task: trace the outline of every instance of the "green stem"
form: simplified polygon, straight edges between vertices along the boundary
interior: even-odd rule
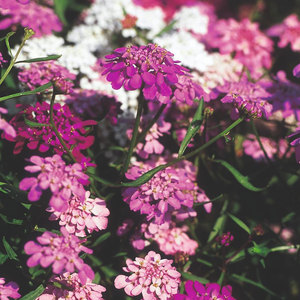
[[[134,127],[130,144],[123,166],[121,175],[124,176],[128,168],[133,151],[136,145],[139,128],[143,107],[144,102],[142,97],[139,97],[138,102],[137,114],[136,117]]]
[[[19,47],[16,53],[16,54],[11,61],[7,69],[4,74],[0,80],[0,85],[2,84],[5,79],[8,75],[14,65],[15,64],[18,57],[22,49],[25,44],[25,42],[35,33],[30,29],[26,29],[25,27],[25,34],[20,46]]]
[[[166,106],[166,104],[163,104],[158,111],[154,117],[149,123],[147,126],[137,138],[135,146],[144,139],[148,132],[157,121],[161,115]]]
[[[76,159],[66,144],[58,130],[55,124],[53,116],[54,116],[54,112],[53,110],[55,98],[56,94],[54,89],[53,88],[53,93],[51,98],[50,107],[50,123],[52,128],[61,144],[64,149],[68,154],[72,160],[76,163],[77,162]]]

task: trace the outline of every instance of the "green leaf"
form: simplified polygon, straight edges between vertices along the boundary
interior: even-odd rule
[[[42,294],[45,289],[43,285],[42,284],[40,285],[33,291],[29,293],[23,297],[18,300],[34,300]]]
[[[8,259],[8,255],[4,254],[0,252],[0,265],[4,264],[7,259]]]
[[[157,33],[154,37],[159,37],[165,33],[169,32],[174,26],[176,22],[176,20],[174,20],[172,21],[164,27],[161,31]]]
[[[65,16],[66,11],[69,5],[69,1],[67,0],[54,0],[54,8],[56,13],[64,25],[67,25],[67,20]]]
[[[59,59],[62,55],[51,55],[49,56],[43,57],[31,59],[19,61],[15,62],[15,64],[22,63],[27,63],[40,62],[44,61],[55,60]]]
[[[111,278],[112,278],[118,275],[120,273],[118,272],[109,266],[100,266],[100,268],[99,266],[100,270],[104,273],[106,277]]]
[[[7,216],[1,213],[0,212],[0,217],[5,223],[13,225],[21,225],[23,224],[23,220],[13,218],[11,221],[7,218]]]
[[[256,282],[243,276],[236,274],[232,274],[231,277],[232,278],[237,280],[238,281],[244,282],[250,284],[259,288],[265,291],[271,295],[275,297],[280,299],[281,297],[276,294],[270,290],[262,284],[258,282]]]
[[[52,84],[53,83],[49,82],[48,83],[41,86],[31,91],[21,92],[5,96],[1,97],[0,98],[0,102],[3,101],[14,98],[22,96],[31,95],[41,92],[45,91],[46,90],[52,86]]]
[[[198,107],[192,120],[187,130],[187,132],[181,144],[178,154],[178,156],[182,156],[184,153],[191,140],[196,134],[198,132],[203,121],[203,114],[204,102],[203,98],[202,98],[199,103]]]
[[[211,262],[198,258],[197,257],[196,261],[209,267],[212,267],[213,265]]]
[[[92,247],[96,247],[97,246],[106,240],[111,236],[111,233],[109,232],[106,233],[97,238],[96,240],[92,245]]]
[[[213,162],[219,163],[227,169],[235,178],[242,186],[249,190],[256,192],[262,191],[266,189],[268,187],[259,188],[252,185],[249,181],[248,176],[245,176],[243,175],[237,170],[227,162],[223,160],[213,160]]]
[[[233,215],[229,213],[227,213],[230,218],[239,226],[244,230],[250,235],[251,233],[251,231],[247,225],[241,220]]]
[[[292,219],[293,219],[296,214],[295,212],[292,212],[283,217],[281,221],[282,223],[286,223],[290,221]]]
[[[113,256],[116,257],[121,257],[126,256],[129,254],[126,252],[120,252],[115,255]]]
[[[225,214],[220,216],[219,215],[218,219],[217,219],[212,231],[210,233],[208,238],[208,242],[211,242],[218,234],[222,232],[226,222],[227,216]]]
[[[7,241],[6,242],[5,236],[3,236],[2,241],[7,254],[10,259],[14,260],[18,260],[16,252],[14,251]]]
[[[47,124],[34,122],[26,118],[24,118],[25,124],[29,126],[30,127],[40,127],[51,126],[51,124]]]
[[[198,281],[203,284],[205,284],[209,283],[209,280],[205,279],[207,278],[200,277],[190,273],[186,272],[181,272],[182,277],[185,279],[189,280]]]

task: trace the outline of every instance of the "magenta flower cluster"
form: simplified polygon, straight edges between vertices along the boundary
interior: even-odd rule
[[[60,156],[56,154],[52,157],[43,158],[38,156],[33,156],[28,160],[34,165],[26,166],[25,170],[31,173],[41,173],[36,177],[28,177],[21,180],[19,187],[22,190],[30,190],[28,194],[28,199],[31,201],[35,201],[39,200],[42,194],[43,190],[50,188],[52,195],[49,204],[55,211],[66,211],[69,207],[70,199],[75,198],[84,203],[85,199],[85,190],[83,186],[88,184],[88,176],[84,173],[81,165],[77,163],[67,166]]]
[[[226,232],[221,235],[216,237],[216,241],[222,246],[228,247],[232,242],[234,240],[234,236],[230,233],[232,232]]]
[[[27,143],[27,147],[32,150],[37,149],[41,152],[47,152],[50,148],[60,155],[65,152],[60,142],[50,124],[50,105],[46,102],[38,103],[34,106],[27,106],[24,110],[19,112],[10,120],[10,124],[14,127],[17,133],[17,137],[13,139],[10,136],[4,135],[5,138],[11,141],[15,141],[14,154],[20,153],[25,143]],[[87,135],[88,131],[84,128],[87,126],[96,125],[98,122],[91,120],[84,120],[74,115],[67,105],[62,105],[56,102],[53,107],[54,113],[53,120],[61,136],[69,148],[72,146],[77,146],[73,153],[80,162],[82,158],[82,154],[80,151],[88,148],[94,143],[94,136]],[[34,127],[29,127],[23,117],[28,120],[35,123],[44,124],[44,126]]]
[[[36,63],[32,63],[29,68],[24,68],[18,74],[18,80],[24,83],[32,90],[36,88],[49,82],[55,83],[55,88],[59,89],[65,93],[70,93],[74,85],[72,81],[76,79],[76,75],[70,72],[64,67],[54,62],[48,63],[50,62],[40,62]]]
[[[52,265],[52,272],[56,274],[62,274],[65,272],[73,273],[76,269],[78,272],[79,281],[83,284],[87,283],[87,279],[94,280],[94,273],[90,266],[84,263],[84,261],[78,256],[82,251],[89,254],[93,254],[92,250],[82,245],[87,239],[81,240],[74,235],[68,233],[64,227],[61,227],[61,235],[47,231],[37,238],[38,243],[29,240],[25,245],[24,250],[26,254],[31,255],[27,262],[28,267],[34,267],[40,264],[44,269]]]
[[[129,204],[131,210],[136,211],[140,211],[141,214],[146,214],[148,222],[153,219],[155,223],[160,224],[167,222],[171,219],[171,215],[173,214],[182,220],[187,218],[192,215],[196,215],[193,209],[194,202],[203,202],[202,192],[197,186],[195,169],[188,160],[179,163],[176,167],[169,167],[157,173],[146,183],[138,187],[124,189],[123,198],[125,202]],[[134,180],[144,173],[165,162],[161,159],[153,158],[143,163],[134,163],[126,174],[128,179]],[[211,203],[210,203],[205,205],[209,212]]]
[[[49,220],[59,220],[59,225],[64,226],[69,233],[77,236],[82,237],[86,236],[85,228],[89,234],[95,231],[103,230],[107,228],[109,211],[104,200],[97,198],[90,198],[90,192],[86,190],[84,200],[82,201],[76,197],[72,196],[68,202],[68,207],[66,211],[56,211],[52,206],[46,211],[52,212]]]
[[[168,103],[173,99],[183,102],[192,102],[195,97],[200,97],[202,93],[202,88],[190,80],[187,69],[177,64],[180,61],[174,61],[172,53],[157,45],[149,44],[146,46],[133,46],[115,49],[113,53],[105,57],[107,62],[102,64],[105,70],[102,74],[107,74],[107,79],[112,85],[113,89],[120,89],[123,85],[126,90],[136,90],[141,88],[145,99],[150,100],[156,100],[162,103]],[[181,77],[188,77],[188,79],[178,79]]]
[[[20,298],[21,296],[18,292],[19,288],[17,284],[14,282],[9,282],[5,284],[5,280],[4,278],[0,278],[0,299],[3,300],[9,300],[9,298],[16,299]]]
[[[62,24],[58,17],[51,8],[44,6],[39,5],[33,1],[27,1],[5,0],[0,0],[0,6],[1,8],[0,13],[4,18],[0,22],[0,30],[6,29],[14,25],[20,25],[24,27],[29,27],[33,29],[37,37],[50,34],[54,31],[58,32],[62,30]]]
[[[72,300],[77,300],[81,299],[88,300],[104,300],[102,293],[106,291],[105,287],[94,283],[93,284],[90,278],[87,278],[85,284],[82,284],[77,273],[64,272],[62,275],[53,277],[50,280],[48,285],[44,291],[42,295],[41,295],[35,300],[63,300],[67,299]],[[53,284],[57,283],[61,285],[65,288],[59,288],[53,285]]]
[[[205,286],[201,283],[197,281],[193,282],[192,280],[188,280],[185,285],[185,290],[187,294],[188,295],[182,294],[176,294],[173,298],[173,300],[234,300],[236,299],[232,297],[232,287],[228,285],[222,287],[222,290],[221,287],[216,283],[210,283]]]
[[[177,293],[181,275],[172,265],[173,260],[162,259],[161,256],[153,251],[149,251],[144,259],[138,257],[133,261],[127,258],[126,262],[127,266],[123,268],[124,271],[131,274],[127,276],[125,275],[118,275],[115,279],[114,284],[117,289],[121,289],[124,288],[125,293],[130,296],[137,296],[142,294],[142,299],[147,300],[165,300],[170,299],[171,296]]]
[[[271,94],[258,84],[251,83],[245,78],[239,82],[228,82],[223,86],[218,88],[219,93],[220,92],[228,94],[220,100],[223,103],[233,103],[235,109],[232,113],[232,117],[235,118],[239,115],[246,117],[247,119],[256,118],[267,118],[271,115],[273,106],[267,101],[271,96]]]

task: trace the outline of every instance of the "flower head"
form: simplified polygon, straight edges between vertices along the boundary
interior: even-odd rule
[[[126,262],[127,266],[123,268],[126,273],[133,273],[128,276],[122,275],[118,275],[115,279],[114,283],[116,288],[120,289],[124,288],[126,294],[130,296],[136,296],[142,293],[143,299],[163,300],[170,299],[171,296],[177,293],[178,287],[180,283],[180,273],[172,265],[173,260],[162,259],[161,256],[153,251],[149,251],[145,258],[136,258],[134,262],[128,258]]]
[[[19,288],[17,284],[14,282],[9,282],[5,284],[5,280],[4,278],[0,278],[0,299],[3,300],[9,300],[10,298],[15,299],[17,299],[21,297],[21,296],[18,292]]]
[[[25,170],[31,173],[41,172],[37,177],[28,177],[21,180],[19,187],[22,190],[30,190],[27,198],[31,201],[36,201],[40,199],[43,190],[50,188],[52,195],[49,204],[54,210],[62,212],[67,210],[71,204],[70,199],[75,198],[83,204],[85,197],[85,191],[83,185],[88,184],[88,176],[83,173],[83,169],[81,165],[77,163],[67,166],[60,156],[56,154],[52,157],[43,158],[38,156],[31,156],[30,161],[34,165],[26,166]]]
[[[55,220],[59,219],[59,225],[64,226],[69,233],[81,237],[86,236],[85,229],[90,233],[94,231],[97,231],[106,229],[108,221],[107,217],[110,213],[106,206],[105,201],[101,199],[97,198],[90,198],[90,192],[86,191],[84,201],[80,201],[77,197],[73,197],[69,200],[68,204],[68,208],[65,212],[57,211],[52,207],[47,210],[53,213],[50,217],[51,220]]]
[[[17,134],[13,126],[9,124],[6,120],[1,118],[1,113],[4,114],[6,114],[8,112],[6,108],[0,107],[0,130],[3,130],[5,135],[6,136],[10,138],[15,138]]]
[[[92,283],[91,279],[87,277],[86,283],[82,284],[77,273],[66,272],[59,276],[55,276],[51,278],[49,284],[45,289],[42,295],[41,295],[35,300],[44,300],[48,299],[65,300],[65,299],[76,300],[82,299],[89,300],[104,300],[102,293],[106,291],[105,287],[97,284]],[[65,288],[59,288],[53,285],[54,282],[61,285]]]
[[[86,240],[81,240],[74,235],[69,234],[65,228],[61,226],[61,231],[62,235],[58,235],[54,233],[47,231],[37,238],[38,243],[31,241],[27,242],[24,247],[25,253],[32,256],[27,261],[27,267],[34,267],[40,264],[42,267],[46,268],[52,264],[52,271],[56,274],[63,274],[65,271],[73,273],[76,269],[78,272],[79,281],[83,284],[87,283],[87,279],[94,280],[94,273],[90,266],[84,263],[84,261],[79,257],[79,253],[83,251],[84,252],[90,254],[94,251],[82,245]]]
[[[162,103],[168,103],[174,98],[179,101],[190,101],[191,97],[200,95],[197,88],[195,89],[196,85],[187,80],[187,87],[182,86],[183,80],[179,80],[180,76],[190,76],[187,69],[177,64],[180,61],[174,61],[172,53],[157,45],[149,44],[146,46],[132,46],[115,49],[113,54],[108,55],[104,58],[108,61],[102,65],[106,69],[102,74],[107,74],[107,80],[110,81],[114,89],[120,89],[123,85],[126,90],[134,90],[142,88],[145,99],[150,100],[157,100]],[[180,98],[176,94],[176,90],[181,91],[185,89],[189,92],[180,93]],[[180,86],[175,86],[178,82]]]

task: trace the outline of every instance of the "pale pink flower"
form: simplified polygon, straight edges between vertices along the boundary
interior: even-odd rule
[[[42,295],[41,295],[35,300],[63,300],[67,299],[74,300],[104,300],[102,293],[106,291],[106,288],[100,285],[92,283],[91,279],[87,278],[86,284],[82,284],[77,273],[70,274],[70,272],[66,272],[61,275],[51,278],[49,284],[44,291]],[[69,289],[63,288],[59,288],[53,285],[53,283],[61,284]]]
[[[114,284],[117,289],[121,289],[124,288],[125,293],[130,296],[137,296],[141,294],[143,300],[154,300],[158,299],[165,300],[169,299],[173,295],[177,293],[181,274],[171,265],[173,260],[161,259],[161,256],[153,251],[149,251],[144,259],[137,257],[134,262],[128,258],[126,262],[127,266],[123,268],[124,271],[131,274],[127,276],[125,275],[118,275],[115,279]]]
[[[16,132],[12,125],[9,124],[6,120],[1,118],[1,113],[3,114],[7,114],[8,110],[0,106],[0,130],[3,130],[5,134],[11,137],[11,138],[15,138],[16,136]]]
[[[57,211],[53,208],[49,208],[46,210],[53,213],[50,217],[50,220],[59,220],[59,225],[64,226],[69,233],[77,236],[82,237],[86,236],[85,228],[89,234],[93,232],[106,229],[108,221],[107,217],[110,213],[108,209],[106,208],[106,204],[104,200],[97,198],[90,198],[90,192],[86,191],[84,200],[82,203],[77,197],[72,197],[69,201],[68,209],[64,212]]]
[[[219,48],[220,54],[228,54],[235,53],[234,58],[240,61],[245,66],[248,68],[252,76],[256,77],[261,75],[261,68],[270,68],[272,63],[271,54],[273,50],[273,44],[272,40],[259,30],[259,23],[253,23],[248,19],[244,19],[239,22],[231,18],[229,19],[222,19],[212,26],[210,31],[208,33],[206,38],[209,45],[214,48]]]
[[[47,268],[52,264],[52,271],[56,274],[62,274],[66,271],[72,273],[76,270],[78,270],[79,279],[82,284],[86,283],[88,278],[92,280],[94,279],[94,273],[90,266],[84,263],[84,261],[79,257],[80,251],[90,254],[94,251],[82,245],[87,239],[81,240],[74,235],[69,234],[65,228],[61,227],[61,231],[62,235],[58,235],[54,233],[47,231],[37,238],[38,243],[30,241],[25,244],[24,249],[25,253],[32,256],[27,261],[27,267],[34,267],[40,264],[42,267]]]
[[[21,296],[18,292],[19,288],[18,285],[14,282],[9,282],[5,284],[5,280],[4,278],[0,278],[0,300],[8,300],[12,298],[13,299],[17,299],[21,297]]]

